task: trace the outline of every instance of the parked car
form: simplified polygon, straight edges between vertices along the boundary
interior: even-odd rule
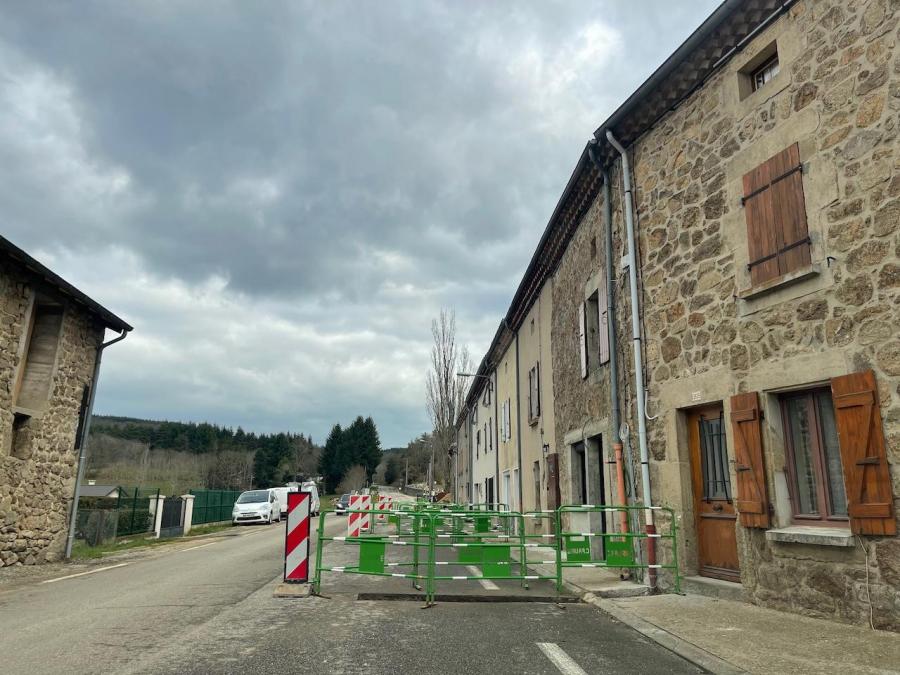
[[[275,495],[280,507],[280,515],[283,519],[287,514],[288,506],[287,495],[291,492],[297,492],[298,488],[294,486],[286,486],[284,487],[279,487],[271,488],[271,490]]]
[[[335,505],[334,512],[337,515],[344,515],[349,507],[349,505],[351,494],[347,493],[342,495]]]
[[[243,492],[235,502],[232,513],[232,525],[246,523],[260,522],[268,524],[281,521],[281,512],[279,503],[273,490],[268,489],[264,490],[254,490]]]
[[[302,483],[301,492],[306,492],[310,494],[310,512],[311,516],[318,516],[320,512],[320,499],[317,487],[315,483],[311,481]]]

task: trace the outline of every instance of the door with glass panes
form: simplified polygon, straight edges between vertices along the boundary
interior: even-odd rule
[[[721,405],[689,411],[688,424],[694,502],[697,521],[699,575],[730,581],[739,582],[740,578],[736,537],[736,519],[730,475],[723,410]]]

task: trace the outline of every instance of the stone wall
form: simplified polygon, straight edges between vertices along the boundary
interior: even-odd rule
[[[900,64],[900,2],[818,0],[798,3],[687,100],[634,144],[634,159],[649,392],[649,436],[655,501],[673,504],[684,516],[686,565],[697,564],[688,459],[684,445],[683,410],[700,402],[725,402],[733,393],[796,386],[870,368],[877,374],[896,504],[900,491],[900,322]],[[895,538],[863,537],[857,550],[769,543],[762,531],[737,527],[742,579],[748,598],[761,604],[856,623],[868,622],[870,595],[877,626],[900,630],[900,542]],[[803,279],[762,296],[748,294],[746,223],[740,203],[743,174],[795,142],[799,142],[814,271]],[[578,366],[577,346],[571,346],[573,319],[565,299],[578,296],[599,206],[599,199],[570,246],[556,279],[554,297],[560,338],[554,340],[554,367],[566,372]],[[775,504],[775,524],[786,524],[783,441],[772,400],[763,400],[767,424],[764,439],[770,499]],[[600,415],[597,398],[605,399],[605,386],[571,390],[571,375],[556,386],[558,440],[583,418]],[[777,42],[782,72],[760,90],[742,99],[738,87],[739,68],[773,41]],[[617,228],[623,219],[617,207]]]
[[[33,290],[28,279],[18,268],[6,263],[0,263],[0,380],[0,464],[0,566],[36,563],[59,559],[64,551],[68,512],[73,492],[77,457],[74,447],[83,388],[91,380],[97,347],[103,334],[86,313],[71,304],[65,308],[55,371],[46,408],[41,415],[32,417],[21,434],[26,434],[15,457],[11,452],[13,422],[12,399],[16,375],[25,347],[23,337]]]

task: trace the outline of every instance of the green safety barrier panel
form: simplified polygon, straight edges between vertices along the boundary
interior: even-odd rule
[[[360,541],[359,546],[359,568],[360,572],[376,574],[384,573],[385,567],[385,541],[373,540],[371,541]]]
[[[482,552],[484,549],[477,546],[467,546],[457,548],[458,554],[457,559],[460,564],[473,564],[480,565],[483,560]],[[470,538],[466,539],[466,543],[475,542]]]
[[[589,562],[591,559],[591,550],[589,538],[584,536],[566,536],[564,544],[568,562]]]
[[[606,559],[607,563],[610,567],[623,566],[630,566],[634,564],[634,556],[632,543],[629,538],[623,537],[608,537],[605,546]]]
[[[491,516],[475,516],[474,521],[475,527],[475,531],[480,533],[485,532],[489,532],[490,530]]]
[[[482,566],[484,576],[489,577],[512,577],[511,566],[510,545],[503,546],[490,546],[482,548],[483,565]]]

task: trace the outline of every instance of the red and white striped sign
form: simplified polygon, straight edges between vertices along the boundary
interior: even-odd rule
[[[348,514],[348,537],[358,537],[361,532],[369,531],[371,528],[370,514],[368,512],[360,513],[351,513]],[[371,511],[371,495],[351,495],[349,503],[349,511]]]
[[[288,492],[288,509],[285,546],[285,562],[284,581],[289,582],[308,582],[309,543],[310,527],[310,494],[306,492]]]
[[[386,522],[387,518],[387,512],[392,509],[393,502],[393,498],[389,496],[378,496],[377,512],[378,510],[377,521],[380,523]]]

